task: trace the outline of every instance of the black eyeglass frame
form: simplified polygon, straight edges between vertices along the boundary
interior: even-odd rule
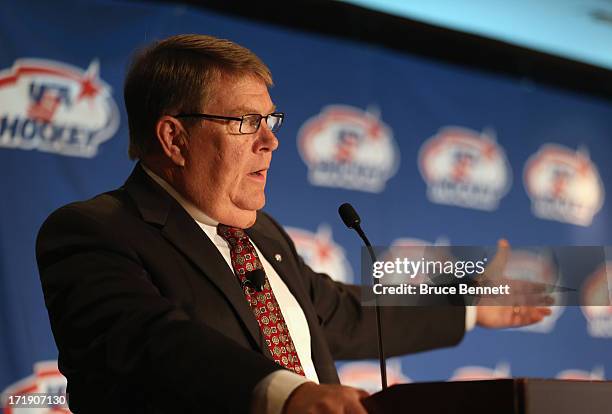
[[[198,113],[182,113],[172,116],[175,118],[187,118],[192,117],[204,119],[215,119],[232,121],[240,121],[239,130],[240,134],[249,134],[256,133],[259,129],[261,125],[261,120],[265,119],[267,125],[268,117],[273,116],[280,118],[280,121],[276,127],[272,132],[278,131],[284,120],[285,114],[282,112],[273,112],[267,115],[263,115],[255,113],[242,115],[241,117],[233,117],[217,115]],[[243,132],[242,130],[243,122],[246,117],[252,117],[254,116],[258,116],[259,120],[256,127],[254,131],[250,132]]]

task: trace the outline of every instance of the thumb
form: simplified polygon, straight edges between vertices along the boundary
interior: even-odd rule
[[[485,270],[484,274],[485,278],[499,278],[503,276],[510,255],[511,249],[509,242],[504,238],[498,240],[497,246],[497,250],[496,254],[493,258],[489,263]]]

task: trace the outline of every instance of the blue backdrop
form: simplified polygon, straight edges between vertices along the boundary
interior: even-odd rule
[[[612,153],[612,102],[535,84],[526,79],[507,78],[348,41],[274,27],[182,6],[115,1],[0,1],[0,303],[0,390],[37,383],[44,388],[53,374],[53,363],[33,365],[58,358],[42,297],[34,255],[35,236],[41,223],[54,208],[120,186],[133,167],[127,156],[127,123],[121,94],[125,72],[133,49],[173,34],[195,32],[228,38],[253,50],[270,66],[274,76],[273,101],[286,115],[268,181],[266,210],[286,226],[310,264],[342,280],[357,281],[360,243],[338,220],[336,210],[343,201],[351,201],[359,210],[370,238],[375,244],[410,243],[494,244],[500,236],[517,245],[553,244],[584,245],[612,244],[611,217],[612,170],[607,166]],[[612,370],[612,308],[556,308],[554,318],[530,330],[489,331],[476,328],[456,348],[401,358],[391,362],[393,377],[399,380],[443,380],[462,377],[514,376],[606,378]],[[344,381],[375,389],[376,364],[339,364]],[[515,255],[515,270],[536,279],[547,275],[527,254]],[[584,294],[601,294],[607,276],[605,266],[594,272]]]

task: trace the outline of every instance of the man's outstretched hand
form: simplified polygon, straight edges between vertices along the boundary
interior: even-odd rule
[[[368,414],[361,402],[361,400],[369,395],[366,391],[360,389],[339,385],[320,385],[313,382],[307,382],[297,387],[290,395],[283,408],[283,414],[300,414],[304,413],[313,414]]]
[[[551,314],[550,308],[546,307],[524,306],[479,306],[477,309],[477,325],[489,328],[506,328],[523,326],[533,324],[539,322],[547,316]]]
[[[514,293],[505,304],[504,300],[483,298],[477,307],[477,314],[476,321],[479,326],[490,328],[508,328],[529,325],[539,322],[551,313],[551,309],[547,306],[553,304],[554,300],[546,293],[544,285],[533,282],[517,280],[507,280]],[[498,243],[498,251],[485,270],[483,285],[489,284],[496,285],[503,277],[510,253],[510,244],[502,238]],[[501,306],[490,305],[486,303],[500,304]]]

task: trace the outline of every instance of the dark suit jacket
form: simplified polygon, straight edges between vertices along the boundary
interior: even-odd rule
[[[54,212],[41,227],[37,243],[37,257],[46,304],[59,353],[60,370],[67,377],[70,405],[75,413],[159,412],[170,413],[200,412],[248,412],[252,390],[263,377],[281,368],[273,362],[236,278],[217,249],[186,211],[137,165],[124,186],[86,201],[70,204]],[[291,240],[278,223],[260,211],[255,225],[246,231],[284,281],[303,309],[310,329],[313,361],[321,383],[338,383],[333,359],[373,358],[378,355],[373,309],[360,307],[358,288],[334,282],[326,275],[315,273],[299,257]],[[396,355],[455,344],[462,338],[464,331],[464,308],[384,308],[386,355]],[[279,262],[272,259],[278,253],[284,258]]]

